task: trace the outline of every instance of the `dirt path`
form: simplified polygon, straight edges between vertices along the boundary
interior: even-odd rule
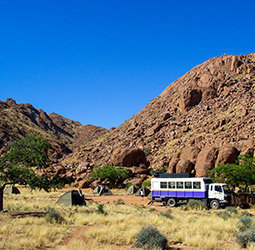
[[[71,242],[77,240],[83,242],[84,242],[84,247],[86,247],[87,243],[85,233],[88,230],[92,228],[94,228],[97,226],[73,226],[77,229],[66,236],[64,237],[62,241],[56,248],[68,246]],[[195,248],[191,248],[186,246],[175,244],[173,243],[172,245],[170,242],[170,249],[175,250],[195,250]],[[123,247],[112,245],[107,244],[103,245],[103,248],[106,249],[108,248],[113,250],[126,249],[132,249],[132,246],[121,246]]]
[[[150,208],[155,208],[158,210],[166,210],[171,208],[169,207],[163,206],[162,203],[157,202],[150,205],[147,204],[151,201],[147,198],[144,198],[133,195],[114,195],[112,196],[93,196],[89,197],[88,195],[88,198],[92,198],[93,200],[101,203],[108,204],[116,202],[119,200],[122,200],[125,204],[134,205],[144,206]]]

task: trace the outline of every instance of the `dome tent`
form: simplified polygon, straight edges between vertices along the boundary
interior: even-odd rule
[[[60,205],[61,204],[65,205],[63,206],[81,205],[86,205],[86,204],[83,197],[81,196],[77,190],[72,190],[67,192],[61,196],[60,197],[56,203]]]
[[[139,189],[139,187],[135,185],[132,185],[127,189],[126,194],[135,194]]]
[[[99,185],[93,190],[93,194],[99,194],[101,196],[109,195],[113,195],[113,194],[109,188],[109,187],[103,185]]]
[[[14,186],[9,186],[4,190],[4,194],[20,194],[20,192],[18,188]]]

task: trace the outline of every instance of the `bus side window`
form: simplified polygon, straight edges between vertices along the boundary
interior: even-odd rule
[[[175,182],[168,182],[168,188],[175,189]]]
[[[183,182],[177,182],[177,189],[183,189]]]
[[[201,182],[193,182],[193,189],[201,189]]]
[[[185,182],[185,189],[192,189],[192,182]]]
[[[160,188],[167,188],[167,182],[160,182]]]

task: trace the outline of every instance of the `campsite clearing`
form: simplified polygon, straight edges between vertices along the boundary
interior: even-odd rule
[[[184,211],[179,207],[170,210],[159,203],[151,206],[146,205],[149,200],[133,195],[125,195],[125,190],[112,190],[113,194],[118,194],[111,196],[92,196],[92,190],[87,189],[83,190],[86,197],[93,198],[94,201],[88,201],[86,206],[65,206],[56,204],[57,199],[70,189],[47,193],[43,191],[31,191],[26,188],[20,188],[21,194],[5,196],[4,207],[9,211],[6,213],[0,213],[0,249],[18,249],[23,248],[30,249],[37,248],[44,249],[48,248],[65,249],[130,249],[134,243],[137,233],[144,227],[152,225],[158,228],[159,231],[167,237],[169,244],[179,248],[189,247],[188,249],[194,248],[207,249],[241,249],[235,238],[235,231],[238,227],[238,217],[243,213],[240,209],[237,214],[232,214],[227,218],[223,218],[216,213],[219,211],[207,210],[190,210]],[[55,218],[62,218],[60,221]]]

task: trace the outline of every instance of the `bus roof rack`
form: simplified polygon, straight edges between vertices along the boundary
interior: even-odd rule
[[[195,175],[190,173],[167,173],[153,172],[154,177],[161,178],[188,178],[195,177]]]

